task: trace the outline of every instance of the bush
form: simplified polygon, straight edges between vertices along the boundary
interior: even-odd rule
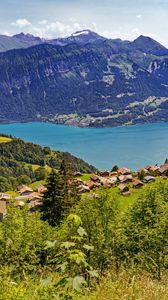
[[[128,261],[141,266],[145,269],[150,272],[154,275],[159,279],[161,278],[161,272],[168,268],[168,200],[168,185],[163,183],[159,183],[153,187],[148,188],[141,198],[134,204],[132,208],[128,214],[125,222],[124,233],[126,237],[125,245],[125,249],[127,252],[127,257]]]

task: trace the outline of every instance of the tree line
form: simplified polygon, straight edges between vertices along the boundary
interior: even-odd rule
[[[72,171],[79,171],[83,173],[93,173],[96,169],[88,164],[82,160],[75,157],[67,152],[53,151],[48,147],[42,147],[38,145],[31,143],[26,143],[20,139],[9,136],[12,138],[12,141],[8,143],[1,143],[0,146],[0,192],[4,192],[8,190],[15,190],[19,184],[29,184],[32,182],[39,180],[44,180],[48,175],[48,167],[50,168],[59,169],[61,165],[62,160],[66,161],[71,165]],[[37,165],[36,169],[33,168],[33,165]]]

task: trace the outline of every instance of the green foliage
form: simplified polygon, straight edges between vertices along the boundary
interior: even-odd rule
[[[83,197],[78,207],[78,213],[82,219],[83,225],[87,232],[88,233],[87,240],[94,248],[93,252],[90,254],[89,261],[94,267],[99,269],[103,272],[114,263],[116,254],[117,245],[119,237],[117,235],[117,214],[118,216],[117,200],[111,196],[109,192],[105,191],[97,195],[98,196],[91,195]]]
[[[65,212],[68,214],[71,208],[80,201],[80,195],[78,191],[78,187],[79,185],[78,181],[74,178],[72,170],[70,164],[64,160],[63,160],[60,167],[59,174],[61,178],[63,183],[62,190],[64,198]]]
[[[24,182],[24,176],[27,176],[28,179],[25,183],[29,183],[33,181],[45,179],[46,175],[48,175],[48,171],[51,168],[60,168],[62,160],[68,161],[71,166],[72,171],[91,172],[95,171],[95,168],[89,165],[82,160],[75,157],[66,152],[66,153],[61,152],[57,151],[53,151],[48,147],[42,147],[38,145],[31,143],[26,143],[20,139],[12,138],[11,142],[5,143],[0,143],[0,173],[3,178],[0,179],[3,180],[4,184],[2,191],[15,189],[17,185]],[[10,181],[10,176],[16,179],[17,183]],[[38,169],[34,169],[32,165],[37,165],[40,167]],[[7,180],[5,183],[5,178]]]
[[[126,237],[125,244],[126,249],[127,253],[127,257],[128,261],[132,261],[133,263],[141,265],[142,267],[146,269],[160,279],[162,271],[168,267],[168,200],[168,185],[163,183],[159,183],[153,188],[149,188],[144,194],[133,206],[128,215],[124,227],[124,233]]]
[[[35,173],[36,180],[40,181],[41,180],[45,180],[48,173],[45,167],[40,167],[36,169],[34,173]]]
[[[8,208],[8,212],[7,216],[4,221],[0,223],[0,262],[1,266],[3,265],[14,266],[15,272],[21,272],[21,273],[25,270],[29,271],[34,270],[44,264],[45,257],[43,256],[44,252],[45,244],[46,240],[50,237],[52,233],[52,229],[48,225],[48,223],[42,222],[38,213],[30,214],[27,205],[22,209],[15,207],[11,204]]]
[[[116,165],[114,165],[111,171],[113,172],[118,170],[120,168]]]
[[[0,190],[1,192],[5,192],[5,191],[10,189],[11,186],[7,179],[1,176],[0,177]]]
[[[12,203],[8,204],[8,214],[0,224],[0,299],[6,300],[15,299],[31,299],[36,300],[48,299],[99,300],[111,299],[111,294],[115,300],[126,299],[167,300],[168,250],[168,182],[162,180],[147,186],[142,191],[135,191],[135,195],[129,195],[128,199],[118,194],[115,189],[94,192],[87,195],[83,195],[77,205],[66,211],[67,205],[63,206],[65,200],[64,196],[66,191],[70,194],[68,183],[72,181],[70,169],[65,164],[61,172],[52,171],[48,179],[49,195],[43,202],[47,201],[43,208],[54,218],[60,210],[62,214],[60,223],[55,222],[53,227],[43,220],[41,213],[29,213],[27,204],[22,208],[15,207]],[[67,189],[62,188],[62,181],[65,176]],[[69,210],[70,214],[65,218]],[[50,199],[52,204],[50,207]]]
[[[142,182],[144,180],[145,174],[146,176],[145,170],[142,169],[140,173],[139,172],[138,177]]]
[[[17,181],[19,185],[24,184],[25,184],[29,185],[31,182],[31,180],[29,176],[25,175],[22,175],[18,177],[17,180]]]
[[[73,176],[68,164],[63,160],[60,167],[60,170],[57,172],[53,169],[49,175],[47,181],[47,191],[44,196],[43,203],[41,207],[42,217],[44,220],[48,220],[49,224],[53,226],[59,225],[63,218],[69,214],[71,210],[80,199],[80,196],[78,192],[78,184],[76,180]]]
[[[130,271],[121,270],[120,272],[116,273],[113,271],[108,272],[105,277],[100,280],[100,284],[97,284],[95,289],[92,291],[85,292],[85,295],[76,296],[75,300],[117,300],[168,300],[168,281],[166,278],[159,282],[155,280],[151,279],[148,273],[143,272],[143,273],[135,269],[136,270]]]
[[[56,242],[52,243],[47,243],[47,249],[51,249],[51,251],[48,255],[49,264],[50,263],[54,264],[58,271],[59,271],[65,276],[57,282],[56,286],[63,288],[67,291],[64,294],[64,299],[72,294],[68,292],[72,290],[79,292],[81,291],[82,287],[90,284],[90,279],[96,277],[97,279],[98,274],[87,261],[88,253],[94,248],[85,244],[86,240],[87,234],[85,230],[82,226],[82,221],[78,215],[72,214],[67,219],[64,226],[68,226],[71,233],[69,241],[65,241],[60,244],[60,250],[55,249]]]
[[[47,179],[47,185],[46,183],[47,191],[44,195],[43,199],[43,203],[41,207],[42,218],[43,220],[47,220],[50,225],[55,226],[59,224],[62,220],[64,216],[65,211],[64,208],[64,195],[63,193],[64,183],[58,172],[57,172],[53,169],[51,173],[49,175]]]

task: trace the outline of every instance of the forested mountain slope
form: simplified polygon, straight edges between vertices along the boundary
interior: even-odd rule
[[[0,143],[0,190],[1,192],[5,191],[9,189],[14,189],[21,183],[29,183],[36,180],[43,179],[47,176],[48,171],[51,168],[59,168],[62,161],[64,160],[70,164],[72,171],[80,171],[84,173],[93,173],[96,169],[80,159],[75,157],[67,152],[53,151],[48,147],[42,147],[38,145],[31,143],[26,143],[20,139],[12,137],[12,140],[6,143]],[[43,178],[38,178],[40,174]]]
[[[147,37],[141,36],[133,42],[123,41],[118,39],[112,40],[94,36],[94,39],[89,39],[87,43],[82,44],[82,36],[80,42],[70,39],[70,42],[63,46],[47,44],[41,44],[25,49],[13,50],[0,54],[0,121],[41,120],[49,120],[55,122],[76,124],[82,126],[112,126],[122,124],[127,124],[160,121],[168,121],[168,116],[167,112],[168,102],[168,50],[157,42]]]

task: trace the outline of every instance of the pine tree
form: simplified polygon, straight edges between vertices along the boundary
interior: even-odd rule
[[[61,164],[59,173],[64,183],[63,193],[64,195],[64,203],[65,213],[68,214],[72,208],[80,199],[80,195],[78,190],[79,186],[79,184],[77,180],[75,179],[69,163],[67,163],[64,159]]]
[[[43,204],[41,205],[42,219],[48,221],[50,225],[55,226],[59,224],[64,217],[68,215],[76,203],[80,200],[80,196],[78,190],[78,182],[74,178],[73,174],[70,168],[69,164],[62,160],[61,166],[59,172],[53,170],[48,177],[47,182],[47,191],[43,198]]]
[[[60,167],[59,173],[61,178],[64,183],[63,190],[64,197],[68,200],[69,198],[69,184],[72,176],[70,166],[65,160],[62,160]]]
[[[64,184],[62,180],[62,177],[53,169],[49,176],[48,175],[47,184],[47,192],[44,194],[43,203],[41,207],[42,217],[43,220],[47,220],[48,222],[51,226],[55,226],[59,224],[60,223],[64,216],[64,212],[65,208],[64,205],[64,199],[63,188]]]

